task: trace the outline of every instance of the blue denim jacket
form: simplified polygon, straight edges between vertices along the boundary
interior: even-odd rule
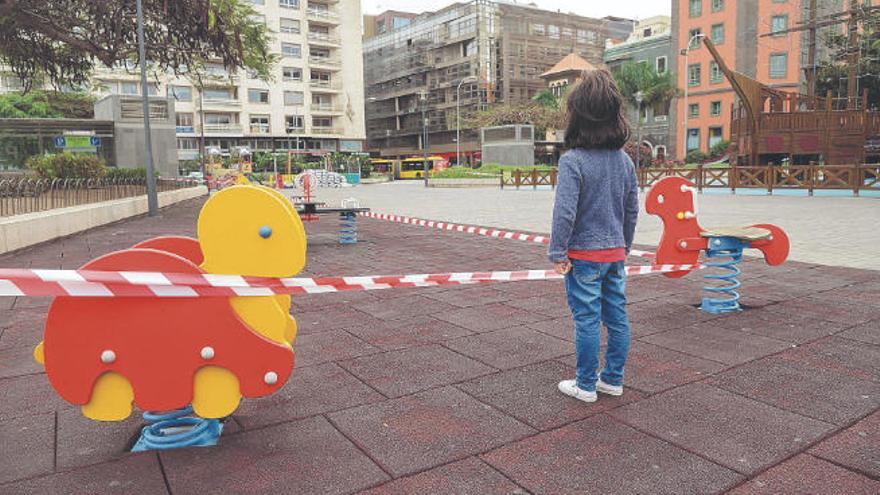
[[[639,208],[638,186],[634,165],[626,153],[621,150],[579,149],[568,150],[560,159],[551,236],[548,254],[551,263],[568,260],[568,250],[594,250],[618,248],[625,248],[628,253],[632,246]]]

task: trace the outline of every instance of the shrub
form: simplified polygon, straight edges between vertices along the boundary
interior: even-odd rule
[[[145,180],[146,176],[146,167],[132,168],[120,168],[112,167],[107,169],[106,173],[104,177],[110,180]],[[158,171],[155,173],[156,177],[160,177]]]
[[[61,153],[59,154],[48,154],[31,156],[26,162],[26,167],[36,173],[39,177],[49,179],[56,179],[78,178],[91,179],[104,177],[107,172],[106,164],[103,159],[93,155],[69,153]]]
[[[709,159],[709,155],[708,155],[700,150],[691,150],[686,156],[686,162],[689,163],[697,163],[697,164],[705,162]]]

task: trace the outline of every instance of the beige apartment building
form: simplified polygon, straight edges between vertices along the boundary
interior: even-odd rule
[[[207,148],[218,148],[224,153],[246,146],[255,152],[296,150],[319,153],[335,151],[363,151],[365,138],[363,65],[360,0],[250,0],[258,14],[273,33],[273,46],[280,59],[275,68],[274,81],[264,82],[243,71],[230,73],[220,64],[208,64],[201,86],[191,78],[158,77],[153,79],[148,92],[154,96],[174,96],[176,103],[178,156],[182,160],[197,159],[202,135]],[[140,95],[139,75],[136,67],[96,70],[91,89],[98,94]],[[14,90],[17,81],[4,77],[0,89]]]

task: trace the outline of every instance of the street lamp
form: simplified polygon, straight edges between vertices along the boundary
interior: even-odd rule
[[[634,96],[637,104],[637,146],[636,153],[637,153],[636,168],[641,166],[641,116],[641,105],[643,101],[644,96],[642,91],[638,91]]]
[[[684,100],[684,115],[683,119],[684,137],[683,155],[686,162],[686,158],[688,151],[688,122],[689,114],[688,99],[690,82],[689,81],[689,51],[696,41],[705,37],[704,33],[695,33],[690,39],[686,48],[681,51],[681,53],[685,58],[685,77]]]
[[[423,152],[423,175],[425,187],[428,187],[429,183],[428,176],[429,169],[428,168],[428,121],[427,117],[428,97],[427,90],[420,91],[420,103],[422,116],[423,132],[422,142]]]
[[[461,133],[460,108],[460,90],[462,85],[466,83],[477,82],[478,78],[474,76],[469,76],[462,79],[457,86],[456,95],[457,109],[456,115],[457,119],[456,132],[456,143],[457,157],[456,166],[461,166],[461,152],[460,137]]]
[[[140,64],[143,109],[144,117],[146,156],[146,184],[149,216],[154,216],[158,215],[158,201],[152,147],[152,142],[149,105],[149,92],[147,80],[143,10],[142,4],[142,0],[136,0],[136,21],[137,35]]]

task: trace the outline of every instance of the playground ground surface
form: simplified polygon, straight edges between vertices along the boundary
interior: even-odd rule
[[[743,266],[745,312],[718,317],[697,311],[702,282],[697,273],[676,281],[659,276],[633,277],[629,285],[634,337],[624,396],[586,405],[557,393],[556,382],[573,376],[573,332],[560,282],[529,282],[486,286],[396,290],[295,297],[293,311],[299,323],[294,376],[276,397],[246,401],[228,422],[219,447],[159,453],[126,454],[142,423],[138,416],[114,425],[93,423],[56,397],[30,353],[39,340],[48,298],[0,299],[0,494],[43,493],[359,493],[639,493],[774,493],[875,494],[880,485],[880,272],[796,262],[773,268],[751,258]],[[309,224],[308,275],[357,275],[545,268],[542,246],[360,219],[360,244],[343,247],[337,243],[335,218]],[[138,218],[0,257],[2,267],[76,268],[87,260],[162,233],[193,235],[200,200],[163,209],[159,218]]]

